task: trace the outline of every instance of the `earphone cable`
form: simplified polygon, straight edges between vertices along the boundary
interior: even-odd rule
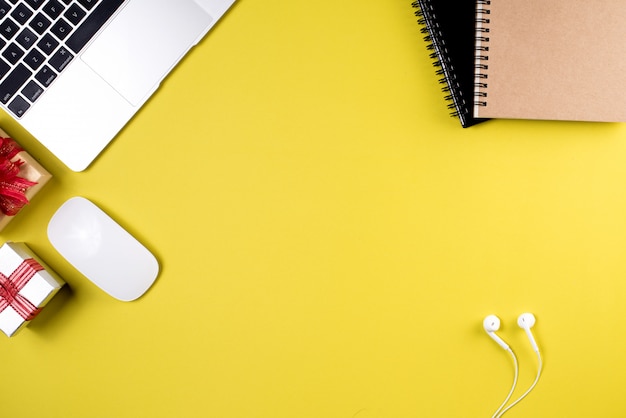
[[[523,399],[533,390],[537,383],[540,377],[542,370],[543,365],[542,364],[542,358],[540,352],[536,351],[538,359],[538,369],[536,377],[534,381],[530,387],[518,398],[503,410],[498,415],[494,415],[492,418],[500,418],[509,410]]]
[[[514,378],[512,386],[507,396],[495,412],[492,418],[498,418],[501,416],[501,412],[504,407],[507,403],[513,394],[517,384],[519,372],[519,367],[517,358],[514,352],[509,348],[505,351],[508,351],[513,359],[515,372],[514,373]]]

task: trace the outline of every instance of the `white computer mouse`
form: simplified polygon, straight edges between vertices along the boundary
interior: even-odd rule
[[[74,197],[65,202],[53,216],[49,223],[47,232],[50,242],[61,255],[80,272],[104,291],[115,298],[124,301],[135,300],[144,294],[155,281],[159,271],[159,265],[152,253],[92,202],[82,197]]]

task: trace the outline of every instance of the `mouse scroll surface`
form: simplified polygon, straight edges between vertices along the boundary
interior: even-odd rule
[[[158,261],[145,247],[91,201],[81,197],[74,197],[65,202],[53,216],[48,225],[48,238],[57,251],[72,265],[101,289],[115,298],[124,301],[135,300],[145,293],[156,279],[159,269]]]

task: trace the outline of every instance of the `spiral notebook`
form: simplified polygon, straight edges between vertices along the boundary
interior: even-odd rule
[[[476,67],[474,116],[479,117],[626,122],[626,0],[477,0],[476,27]]]
[[[441,78],[440,83],[444,85],[443,89],[446,100],[450,101],[448,108],[452,111],[452,115],[458,117],[463,127],[470,126],[482,121],[472,115],[474,96],[474,28],[475,5],[472,0],[419,0],[412,3],[413,7],[417,9],[415,13],[419,18],[418,22],[422,25],[422,32],[426,35],[424,39],[428,44],[428,49],[432,51],[431,55],[434,65],[438,68],[437,73]]]

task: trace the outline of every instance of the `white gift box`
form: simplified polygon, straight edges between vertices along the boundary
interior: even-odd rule
[[[14,335],[32,320],[65,283],[59,277],[44,265],[24,243],[7,242],[0,247],[0,330],[10,337]]]

